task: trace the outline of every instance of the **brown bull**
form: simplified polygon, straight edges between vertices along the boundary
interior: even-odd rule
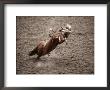
[[[51,35],[49,40],[48,41],[44,41],[38,42],[40,43],[36,46],[37,47],[33,49],[29,54],[29,56],[31,56],[36,54],[39,56],[37,57],[38,59],[42,56],[48,54],[53,50],[55,49],[57,45],[63,43],[66,39],[70,33],[71,28],[68,24],[66,28],[63,28],[57,32],[53,33],[53,35]]]

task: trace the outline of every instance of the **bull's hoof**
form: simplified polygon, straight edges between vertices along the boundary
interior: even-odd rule
[[[48,58],[50,55],[50,53],[48,53]]]

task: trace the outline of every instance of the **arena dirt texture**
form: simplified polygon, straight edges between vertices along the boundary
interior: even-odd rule
[[[94,74],[94,17],[92,16],[17,16],[16,19],[16,74]],[[67,45],[65,42],[57,46],[50,54],[50,56],[46,55],[41,57],[41,59],[39,60],[37,60],[37,55],[31,56],[28,55],[30,51],[34,49],[41,40],[46,40],[50,38],[49,35],[49,29],[51,28],[55,31],[61,29],[61,27],[65,27],[67,25],[65,24],[70,24],[72,28],[72,32],[67,39]]]

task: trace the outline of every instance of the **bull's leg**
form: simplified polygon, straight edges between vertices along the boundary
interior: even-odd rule
[[[50,53],[48,53],[48,56],[50,56]]]

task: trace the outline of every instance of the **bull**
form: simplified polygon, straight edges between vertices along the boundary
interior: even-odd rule
[[[71,32],[71,27],[68,23],[67,26],[64,28],[61,27],[61,29],[55,32],[51,29],[50,30],[54,32],[51,34],[49,34],[50,38],[49,40],[45,41],[40,41],[38,45],[31,51],[29,52],[29,56],[32,56],[36,54],[38,55],[37,58],[38,59],[42,56],[47,55],[45,54],[50,54],[50,52],[54,50],[57,46],[57,45],[61,44],[66,41],[67,44],[67,39],[69,35]]]

